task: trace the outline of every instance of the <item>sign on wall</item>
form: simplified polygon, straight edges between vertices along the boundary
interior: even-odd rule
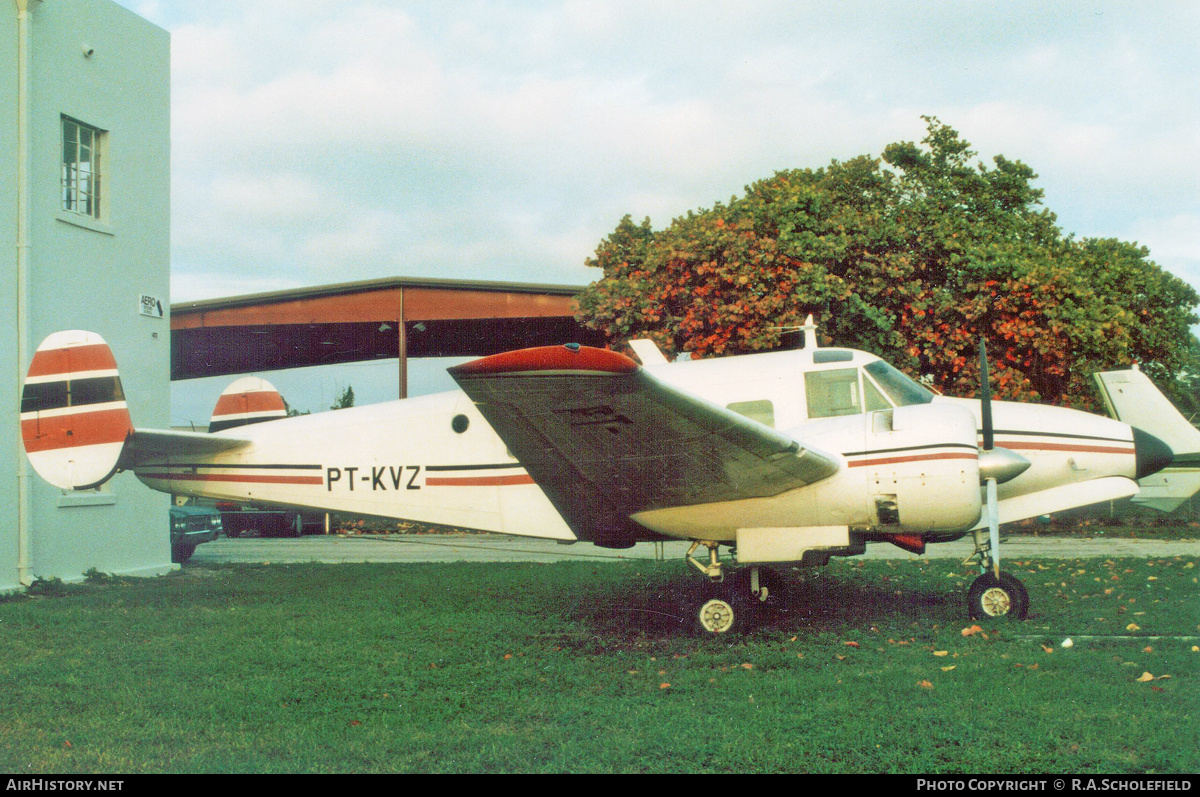
[[[139,301],[139,311],[141,315],[156,318],[164,318],[164,308],[161,300],[151,295],[141,294]]]

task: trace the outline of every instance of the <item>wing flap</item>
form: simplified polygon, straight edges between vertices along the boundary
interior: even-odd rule
[[[774,495],[826,478],[839,470],[839,460],[750,419],[662,383],[622,355],[605,350],[571,346],[523,350],[490,357],[450,369],[451,374],[581,539],[629,536],[638,528],[629,518],[633,513],[652,509]]]

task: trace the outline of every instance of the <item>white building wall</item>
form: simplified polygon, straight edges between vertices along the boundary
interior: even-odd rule
[[[0,430],[0,591],[8,591],[18,587],[18,527],[19,521],[17,479],[18,457],[22,456],[17,425],[21,359],[17,349],[16,325],[17,291],[17,221],[16,217],[18,136],[17,131],[17,27],[15,6],[11,2],[0,5],[0,140],[0,248],[5,275],[0,280],[0,309],[4,314],[0,327]]]
[[[101,334],[114,350],[135,426],[157,428],[169,427],[169,319],[141,316],[138,301],[141,294],[154,295],[169,307],[169,34],[108,0],[30,0],[29,154],[29,351],[19,353],[15,335],[6,329],[0,341],[0,363],[5,384],[15,385],[27,367],[33,348],[49,333],[66,328],[87,329]],[[160,573],[171,569],[166,496],[147,491],[131,474],[121,474],[98,493],[62,493],[34,476],[30,478],[29,577],[78,580],[90,569],[119,574]],[[61,209],[62,119],[64,115],[106,132],[101,167],[104,212],[98,221]],[[17,582],[10,554],[18,529],[8,505],[18,505],[15,486],[20,462],[15,395],[11,389],[4,411],[3,456],[0,524],[0,590]],[[18,13],[11,3],[0,5],[3,98],[7,106],[16,71],[12,44]],[[17,191],[9,177],[17,171],[15,148],[0,146],[3,236],[8,236]],[[1,292],[0,297],[14,318],[19,297]],[[16,136],[0,122],[0,137]]]

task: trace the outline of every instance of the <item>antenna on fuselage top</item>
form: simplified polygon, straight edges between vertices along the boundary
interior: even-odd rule
[[[780,331],[786,336],[790,336],[796,332],[802,332],[801,348],[806,349],[816,349],[819,345],[816,335],[817,327],[811,313],[806,318],[804,325],[800,326],[786,326],[770,327],[770,329]],[[793,346],[789,346],[785,344],[784,348],[796,348]],[[781,336],[781,342],[785,338]]]
[[[801,328],[803,333],[803,347],[806,349],[814,349],[819,347],[816,334],[817,327],[814,321],[813,315],[809,314],[806,319],[803,327]]]

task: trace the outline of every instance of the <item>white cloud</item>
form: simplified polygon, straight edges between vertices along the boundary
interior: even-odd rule
[[[217,286],[324,282],[323,265],[337,264],[339,281],[399,273],[567,282],[595,277],[581,265],[625,212],[661,225],[692,208],[709,205],[780,169],[809,167],[880,151],[891,141],[921,139],[930,112],[960,131],[986,161],[999,152],[1033,166],[1064,229],[1084,235],[1128,235],[1176,229],[1179,219],[1200,216],[1194,187],[1200,179],[1199,13],[1183,4],[1018,3],[985,7],[923,2],[892,6],[850,1],[823,7],[784,1],[747,4],[579,0],[545,3],[414,4],[363,0],[253,0],[232,5],[182,0],[122,0],[173,33],[173,214],[176,299]],[[1159,262],[1176,262],[1177,238],[1163,233],[1145,238]]]

